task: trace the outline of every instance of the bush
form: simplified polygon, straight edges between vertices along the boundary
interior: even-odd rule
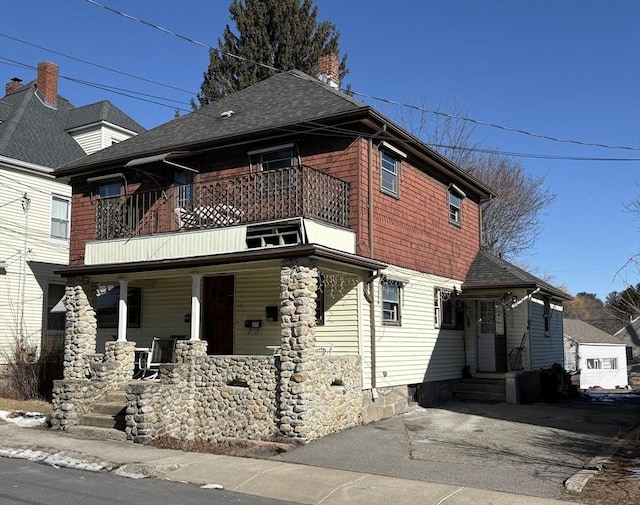
[[[42,352],[38,353],[38,346],[24,339],[16,338],[11,349],[3,353],[5,365],[2,371],[2,396],[12,399],[19,400],[45,399],[50,398],[54,378],[62,378],[62,369],[61,350],[59,344],[47,339],[48,345],[43,346]]]

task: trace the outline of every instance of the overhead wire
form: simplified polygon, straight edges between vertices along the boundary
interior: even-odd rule
[[[382,101],[390,104],[421,111],[425,113],[430,113],[483,126],[495,128],[510,132],[516,133],[555,142],[612,149],[620,149],[625,150],[640,151],[640,147],[612,145],[603,143],[560,138],[554,136],[532,132],[524,129],[510,127],[491,122],[474,119],[469,117],[450,114],[396,101],[359,92],[349,89],[355,95],[378,101]],[[217,52],[236,59],[278,72],[284,72],[287,70],[281,69],[237,55],[227,52],[165,28],[154,24],[137,17],[127,14],[102,4],[94,0],[85,0],[89,3],[107,10],[115,14],[140,23],[162,32],[179,38],[186,41]]]

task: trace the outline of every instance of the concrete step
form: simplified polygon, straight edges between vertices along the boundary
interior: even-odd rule
[[[454,391],[454,398],[460,400],[472,401],[489,402],[506,402],[506,394],[502,393],[498,393],[483,391]]]
[[[94,413],[93,412],[81,416],[80,424],[84,426],[102,428],[107,428],[119,430],[124,430],[126,425],[124,415],[114,415]]]
[[[126,396],[126,391],[118,389],[120,390],[112,390],[106,392],[106,401],[110,403],[119,403],[122,405],[126,405],[127,401]]]
[[[123,416],[125,415],[126,407],[120,402],[102,402],[94,405],[92,411],[93,413],[100,414],[104,414],[114,416],[122,415]]]
[[[110,428],[103,428],[91,426],[75,425],[77,426],[67,426],[65,429],[66,432],[76,437],[94,440],[125,441],[127,441],[126,434],[124,431]]]
[[[454,391],[479,392],[484,392],[500,394],[506,394],[506,384],[504,380],[474,379],[464,379],[454,386]]]

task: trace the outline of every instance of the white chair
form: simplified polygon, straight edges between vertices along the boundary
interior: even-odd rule
[[[139,379],[149,379],[156,378],[159,372],[159,366],[163,363],[171,363],[174,361],[176,341],[181,337],[176,336],[172,336],[168,338],[160,338],[154,336],[150,348],[145,348],[137,349],[138,355],[138,373],[136,374]]]

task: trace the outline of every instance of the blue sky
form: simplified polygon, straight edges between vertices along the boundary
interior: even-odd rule
[[[543,155],[547,158],[518,158],[530,175],[544,178],[557,201],[542,214],[543,229],[534,248],[519,259],[536,275],[552,277],[552,282],[574,293],[584,291],[594,293],[603,299],[611,292],[640,282],[638,269],[620,270],[631,255],[640,253],[640,222],[623,207],[640,195],[640,65],[640,2],[636,0],[436,0],[316,0],[320,20],[333,20],[341,34],[341,50],[348,54],[349,75],[346,80],[356,92],[409,104],[457,104],[473,119],[561,139],[631,147],[636,150],[614,149],[551,141],[486,126],[476,126],[475,140],[502,151]],[[0,0],[0,77],[2,85],[17,75],[27,82],[36,76],[32,68],[45,59],[58,63],[62,78],[59,92],[77,106],[108,99],[149,129],[173,118],[175,107],[189,110],[188,101],[199,89],[209,56],[206,48],[111,12],[86,0]],[[228,0],[96,0],[109,7],[214,47],[229,19]],[[359,97],[399,123],[408,109]],[[127,90],[116,93],[77,82],[86,81]],[[116,73],[77,61],[68,56],[122,72]],[[130,98],[131,91],[146,94],[145,101]],[[614,161],[595,161],[587,158],[606,158]],[[148,79],[143,81],[121,73]]]

